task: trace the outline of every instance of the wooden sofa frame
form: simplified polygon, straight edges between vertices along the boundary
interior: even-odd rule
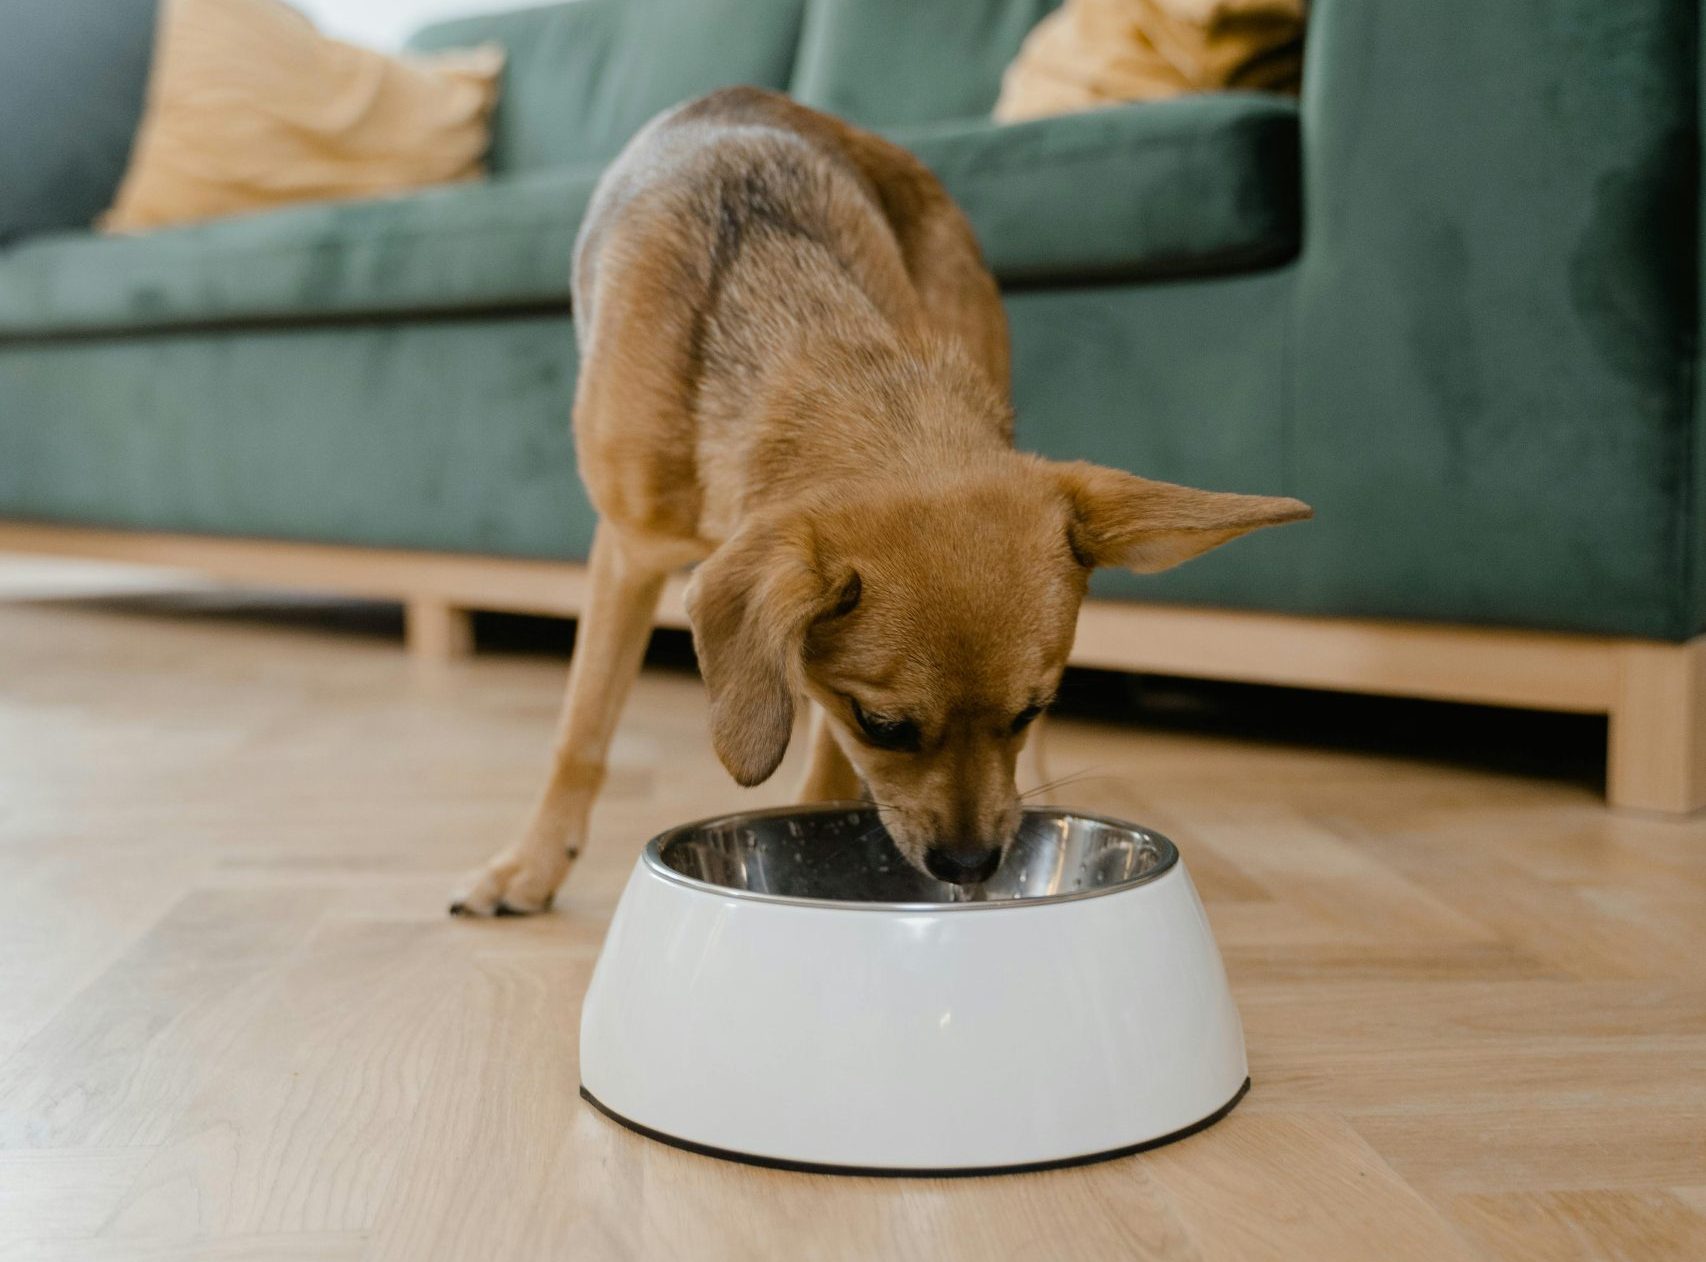
[[[1605,636],[1092,601],[1082,611],[1072,661],[1078,665],[1130,671],[1608,715],[1608,798],[1614,806],[1681,815],[1706,806],[1706,635],[1678,644]],[[239,582],[332,591],[404,603],[407,650],[425,661],[449,659],[472,651],[471,612],[487,610],[574,616],[582,607],[587,583],[583,565],[563,562],[0,521],[0,551],[108,560],[187,569]],[[680,577],[667,588],[658,614],[661,625],[686,626]]]

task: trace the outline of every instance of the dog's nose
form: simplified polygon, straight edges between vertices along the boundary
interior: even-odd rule
[[[996,871],[1001,859],[1000,847],[970,846],[934,846],[927,849],[925,856],[925,866],[930,873],[942,881],[960,885],[977,884],[985,881]]]

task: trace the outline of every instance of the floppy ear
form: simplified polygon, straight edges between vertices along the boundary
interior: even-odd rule
[[[696,568],[685,593],[696,653],[711,701],[710,723],[714,748],[728,772],[744,787],[766,781],[780,763],[790,740],[805,633],[827,600],[826,583],[817,570],[813,536],[805,521],[758,519],[749,522]]]
[[[1312,508],[1297,499],[1213,492],[1143,478],[1121,471],[1081,461],[1054,465],[1053,470],[1068,499],[1072,515],[1069,529],[1073,551],[1086,566],[1117,566],[1144,573],[1166,570],[1252,530],[1312,517]]]

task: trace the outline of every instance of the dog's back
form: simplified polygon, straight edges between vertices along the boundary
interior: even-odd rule
[[[679,537],[720,533],[715,520],[729,515],[702,500],[706,483],[727,487],[731,479],[704,476],[706,463],[739,458],[763,369],[796,346],[868,341],[874,328],[896,337],[938,336],[960,341],[1003,396],[1007,377],[1006,329],[998,298],[966,222],[927,170],[903,149],[772,93],[738,87],[715,92],[658,118],[635,138],[602,179],[577,244],[573,302],[584,365],[575,419],[583,474],[601,514],[648,533]]]
[[[926,250],[932,271],[948,264],[964,269],[957,301],[977,303],[995,298],[969,228],[928,170],[904,149],[770,91],[730,87],[692,101],[656,119],[632,141],[602,178],[576,245],[575,296],[577,314],[595,318],[600,275],[612,261],[618,239],[667,254],[689,292],[676,295],[681,302],[712,296],[739,255],[752,244],[779,238],[818,246],[877,303],[895,315],[917,316],[920,302],[941,306],[938,295],[917,292]]]

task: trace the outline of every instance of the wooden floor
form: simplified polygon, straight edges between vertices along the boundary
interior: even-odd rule
[[[700,685],[685,671],[648,671],[620,736],[594,842],[550,917],[476,924],[443,914],[452,881],[518,825],[542,762],[563,669],[549,654],[488,653],[432,676],[411,671],[384,615],[278,608],[217,594],[43,600],[54,582],[0,564],[0,1260],[656,1258],[1703,1259],[1706,1245],[1706,823],[1613,816],[1587,784],[1397,755],[1088,721],[1058,723],[1051,744],[1055,772],[1090,770],[1063,798],[1155,824],[1177,838],[1207,903],[1247,1026],[1254,1092],[1211,1131],[1135,1159],[1046,1175],[938,1182],[837,1179],[753,1170],[667,1149],[615,1128],[576,1097],[579,1000],[616,895],[642,840],[671,822],[782,794],[734,788],[707,752]]]

